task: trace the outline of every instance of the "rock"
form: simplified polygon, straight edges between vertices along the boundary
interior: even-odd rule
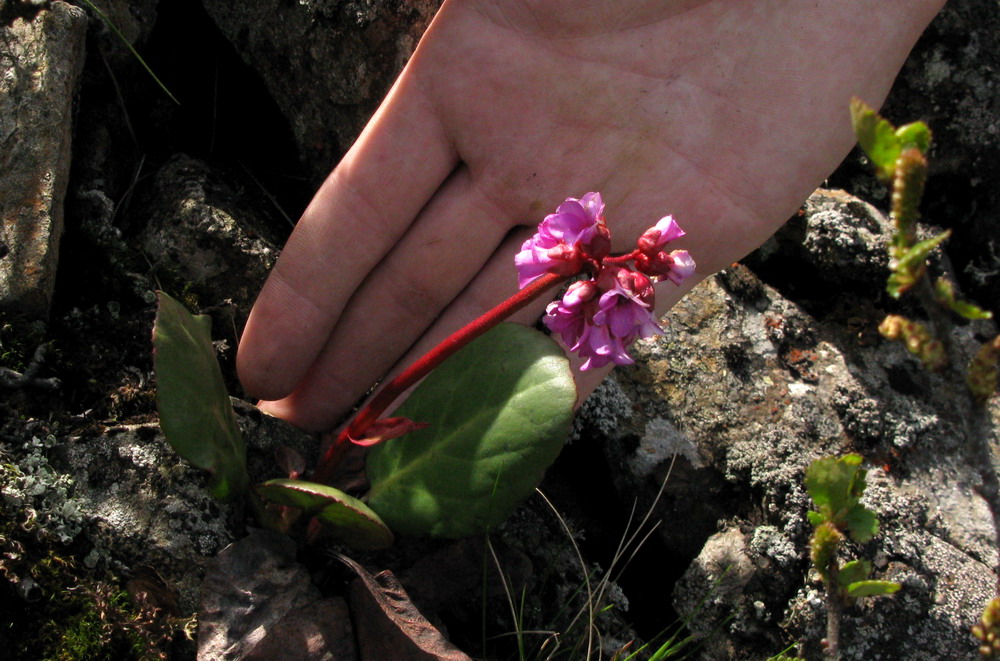
[[[0,309],[39,318],[47,317],[54,287],[60,240],[63,232],[63,208],[70,166],[73,103],[84,61],[84,45],[87,21],[84,12],[71,4],[56,1],[29,19],[17,18],[0,26],[0,42],[4,46],[0,55],[0,141],[4,146],[0,153],[0,276]],[[4,5],[16,4],[9,0]]]
[[[819,189],[806,200],[800,212],[779,229],[766,243],[742,261],[765,280],[797,300],[806,299],[824,302],[831,296],[841,294],[846,289],[874,303],[884,296],[884,283],[889,274],[887,248],[893,229],[888,219],[873,206],[844,191]],[[789,272],[795,272],[796,278],[787,278]]]
[[[304,162],[317,182],[325,178],[368,121],[406,61],[440,3],[439,0],[373,0],[343,2],[326,0],[304,0],[293,3],[271,0],[248,3],[233,3],[222,0],[204,0],[206,9],[249,66],[258,72],[291,126]]]
[[[77,542],[84,546],[85,563],[90,569],[111,570],[119,576],[130,577],[143,566],[154,567],[178,593],[181,612],[192,613],[196,608],[201,581],[208,560],[228,544],[245,535],[243,505],[221,503],[208,496],[206,474],[190,466],[168,446],[157,424],[125,425],[65,438],[37,433],[16,444],[6,440],[0,446],[4,458],[1,494],[7,503],[23,511],[31,511],[40,530],[64,543]],[[278,445],[287,445],[309,456],[316,452],[313,438],[245,403],[237,403],[237,416],[246,442],[252,483],[279,476],[273,454]]]
[[[604,442],[616,485],[626,502],[652,503],[673,457],[680,479],[669,478],[654,514],[666,522],[657,530],[667,550],[697,556],[674,594],[680,616],[696,618],[695,631],[711,634],[702,658],[765,658],[787,647],[789,638],[814,643],[821,637],[825,615],[807,559],[806,546],[812,528],[804,516],[811,503],[802,485],[803,469],[816,457],[856,450],[868,458],[872,485],[865,499],[882,519],[882,532],[872,543],[850,552],[875,559],[877,577],[904,582],[901,594],[863,603],[848,616],[847,658],[965,658],[975,650],[968,630],[993,590],[994,538],[988,511],[973,489],[979,478],[971,467],[965,420],[970,414],[962,389],[943,377],[924,373],[900,345],[882,340],[872,329],[881,318],[856,300],[866,283],[854,273],[832,281],[820,319],[759,280],[745,267],[737,266],[703,282],[670,312],[664,336],[635,346],[636,366],[615,372],[612,400],[625,396],[630,404],[587,406],[583,409],[632,411],[614,425],[582,426],[610,434]],[[867,223],[814,222],[808,216],[798,252],[816,256],[814,269],[834,279],[841,270],[833,246],[859,247],[855,259],[878,266],[866,243]],[[954,342],[966,351],[995,329],[971,324],[955,330]],[[734,564],[735,577],[716,586],[719,565]],[[810,200],[821,214],[829,194]],[[847,200],[847,208],[867,216],[867,208]],[[704,597],[710,606],[696,608]]]
[[[271,230],[268,217],[252,205],[252,198],[234,189],[223,175],[203,162],[179,154],[168,161],[157,173],[151,189],[135,214],[148,218],[138,240],[159,273],[181,291],[196,293],[200,307],[218,306],[228,300],[238,312],[236,326],[241,329],[252,303],[277,258],[277,239]]]
[[[344,600],[339,598],[321,598],[306,569],[296,561],[296,545],[288,536],[268,531],[254,530],[248,536],[226,548],[212,561],[204,582],[199,619],[198,658],[210,661],[229,659],[252,659],[262,661],[279,658],[291,661],[353,661],[356,657],[350,616]]]

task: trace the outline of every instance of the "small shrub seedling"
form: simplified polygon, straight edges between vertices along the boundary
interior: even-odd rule
[[[876,514],[860,503],[865,488],[867,471],[861,467],[862,457],[856,454],[849,454],[839,458],[831,457],[819,459],[811,463],[805,474],[805,486],[817,509],[808,513],[808,517],[815,530],[810,542],[810,558],[824,584],[827,596],[827,620],[826,655],[832,659],[840,659],[840,622],[842,606],[860,598],[895,593],[901,586],[895,582],[869,579],[873,567],[868,560],[858,559],[841,564],[837,557],[846,536],[858,543],[865,543],[877,534],[879,528]]]

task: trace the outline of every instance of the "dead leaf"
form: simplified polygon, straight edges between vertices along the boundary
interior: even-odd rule
[[[420,613],[394,575],[387,570],[373,576],[351,559],[338,554],[338,558],[358,575],[358,579],[352,582],[350,591],[351,608],[357,630],[357,639],[361,661],[384,661],[388,659],[395,661],[472,661],[470,657],[453,645]]]

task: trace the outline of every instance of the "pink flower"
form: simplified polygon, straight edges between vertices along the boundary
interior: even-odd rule
[[[574,275],[581,271],[586,260],[602,260],[610,251],[610,236],[605,225],[603,215],[604,204],[599,193],[586,193],[581,199],[569,198],[557,208],[556,213],[546,216],[540,224],[535,235],[523,243],[521,250],[514,258],[518,272],[520,289],[546,273],[562,275]]]
[[[648,338],[663,332],[652,313],[654,298],[652,283],[642,274],[618,266],[605,266],[597,279],[573,283],[560,301],[553,302],[547,308],[545,324],[551,331],[560,335],[564,343],[585,360],[580,370],[599,368],[611,362],[622,366],[634,363],[625,347],[639,337]]]
[[[671,215],[663,217],[656,225],[649,229],[638,239],[637,244],[640,250],[647,253],[658,251],[667,243],[677,238],[684,237],[685,233],[676,222]]]
[[[666,216],[641,236],[637,242],[637,251],[634,261],[637,270],[651,277],[658,279],[667,278],[677,285],[695,272],[695,263],[686,251],[679,250],[668,253],[662,250],[667,243],[686,234],[671,216]]]

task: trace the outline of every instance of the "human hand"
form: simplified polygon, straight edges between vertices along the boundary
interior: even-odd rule
[[[518,289],[513,256],[541,219],[567,197],[600,190],[618,251],[629,249],[638,235],[663,215],[672,214],[688,233],[676,246],[691,251],[699,271],[681,287],[659,284],[657,311],[669,309],[698,280],[732,263],[764,241],[836,166],[853,144],[847,107],[852,95],[880,102],[911,47],[944,0],[821,0],[810,2],[726,0],[447,0],[380,109],[306,209],[251,313],[239,348],[238,369],[247,391],[266,400],[261,408],[306,428],[328,430],[384,374],[405,363]],[[598,385],[606,369],[580,375],[581,398]],[[540,301],[514,318],[527,324],[538,318],[548,301]]]

